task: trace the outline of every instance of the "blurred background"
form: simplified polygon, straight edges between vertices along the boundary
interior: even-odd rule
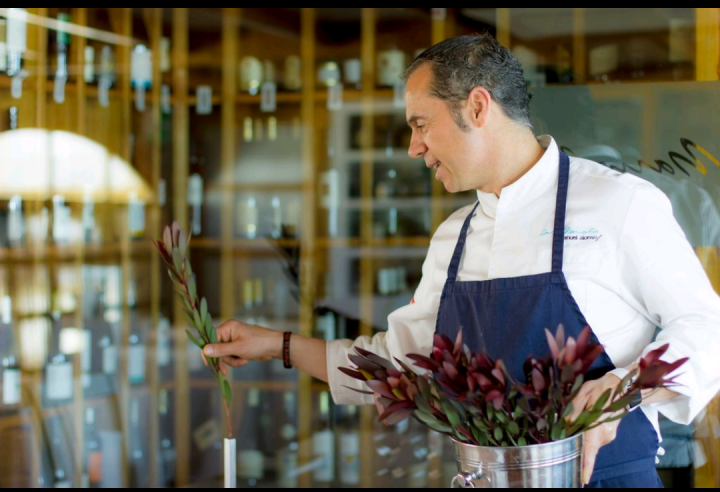
[[[387,314],[411,301],[432,232],[451,212],[476,200],[475,193],[449,195],[420,161],[409,160],[401,73],[419,52],[450,36],[488,31],[513,50],[525,69],[536,133],[551,133],[565,151],[650,180],[668,194],[680,223],[716,287],[720,290],[720,160],[718,140],[720,8],[0,8],[0,443],[0,485],[4,487],[222,487],[222,441],[226,431],[218,384],[185,334],[186,322],[152,242],[174,219],[192,233],[191,262],[216,323],[232,317],[276,329],[327,339],[354,338],[387,330]],[[378,424],[375,407],[334,406],[326,385],[274,361],[234,370],[232,416],[238,440],[238,487],[447,487],[457,470],[449,440],[410,420],[391,428]],[[667,487],[720,487],[720,406],[715,399],[690,427],[662,421],[665,453],[656,464]]]

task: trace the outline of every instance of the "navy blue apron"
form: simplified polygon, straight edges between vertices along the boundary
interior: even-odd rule
[[[478,202],[465,221],[451,261],[439,308],[436,331],[455,340],[458,330],[462,329],[464,343],[474,352],[486,352],[495,359],[502,359],[511,375],[516,379],[524,380],[523,365],[529,354],[543,359],[550,354],[545,333],[546,327],[554,334],[559,324],[564,326],[566,337],[577,337],[588,324],[569,290],[562,268],[563,258],[566,204],[569,180],[569,157],[560,152],[560,167],[553,237],[552,270],[548,273],[518,277],[466,282],[456,281],[471,219],[477,210]],[[623,418],[619,426],[616,439],[601,449],[598,455],[590,486],[657,487],[662,486],[655,469],[655,459],[659,443],[655,429],[642,411],[635,411]],[[588,374],[588,379],[596,379],[616,367],[604,352],[594,363]],[[593,342],[598,343],[598,338],[592,333]]]

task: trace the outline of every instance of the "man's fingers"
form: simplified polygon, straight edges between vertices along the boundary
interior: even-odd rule
[[[583,453],[582,476],[582,481],[583,485],[589,484],[593,472],[597,454],[599,449],[596,443],[591,439],[587,439],[583,444]]]
[[[249,361],[245,359],[241,359],[236,357],[224,357],[222,360],[223,363],[230,367],[237,368],[242,367],[248,364]]]
[[[208,361],[204,353],[204,352],[201,351],[201,355],[205,366],[208,366]]]
[[[590,398],[590,394],[579,394],[572,402],[573,407],[573,411],[570,417],[570,422],[575,422],[582,412],[585,409]]]

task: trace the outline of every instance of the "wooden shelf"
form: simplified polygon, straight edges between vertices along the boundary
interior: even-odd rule
[[[294,182],[289,183],[277,182],[256,182],[258,183],[249,182],[247,183],[209,183],[206,187],[206,191],[210,192],[212,191],[234,193],[252,192],[259,193],[272,193],[299,192],[303,191],[306,184]]]
[[[227,244],[234,250],[250,250],[267,249],[268,247],[295,248],[300,246],[300,240],[294,239],[269,239],[262,238],[258,239],[234,239]],[[190,248],[216,250],[222,249],[224,245],[223,240],[219,238],[192,238]]]
[[[118,260],[124,256],[123,246],[117,243],[104,245],[83,245],[81,250],[79,246],[44,246],[37,248],[30,247],[20,248],[0,248],[0,264],[6,264],[21,263],[19,264],[52,262],[65,263],[75,261],[82,257],[85,261]],[[150,241],[138,240],[130,243],[129,257],[134,258],[149,255],[153,246]]]
[[[373,238],[368,245],[360,238],[327,238],[329,237],[319,238],[316,242],[317,246],[323,248],[381,248],[404,247],[427,247],[430,243],[430,236],[421,236],[417,237],[380,238]]]
[[[303,96],[303,92],[289,92],[278,90],[275,101],[279,104],[301,104]],[[255,95],[247,93],[241,93],[236,96],[236,104],[241,105],[260,105],[261,97],[259,93]],[[360,101],[364,95],[363,91],[355,89],[344,89],[342,98],[347,101]],[[392,89],[378,88],[373,91],[373,97],[377,99],[392,99],[394,94]],[[94,83],[86,85],[86,99],[98,99],[99,89]],[[320,88],[315,90],[314,98],[318,102],[327,102],[328,90]],[[37,81],[35,77],[29,77],[23,81],[23,90],[34,90],[37,86]],[[12,78],[5,76],[0,76],[0,89],[11,90]],[[78,83],[73,80],[66,83],[66,94],[76,94],[78,87]],[[114,86],[109,91],[109,99],[122,99],[122,91]],[[194,108],[197,104],[197,98],[195,94],[195,88],[191,88],[188,97],[188,105]],[[223,102],[223,97],[215,90],[211,101],[214,106],[220,106]],[[46,92],[51,95],[54,93],[55,83],[51,78],[45,82]],[[147,89],[146,94],[146,102],[151,105],[155,99],[152,93],[152,89]],[[171,95],[171,103],[175,104],[175,97]]]

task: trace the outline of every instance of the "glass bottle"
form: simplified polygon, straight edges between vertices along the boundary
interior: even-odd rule
[[[241,437],[238,441],[237,463],[238,487],[257,487],[264,478],[265,466],[265,458],[261,448],[261,391],[256,388],[250,388],[247,393],[247,406],[242,415],[241,427],[238,433]]]
[[[177,451],[174,445],[174,436],[173,429],[169,426],[168,417],[169,411],[168,390],[161,390],[159,396],[159,402],[158,400],[160,418],[159,420],[160,432],[159,481],[160,487],[174,488],[175,482]]]
[[[17,357],[17,348],[12,320],[12,302],[10,296],[4,296],[0,301],[0,338],[0,348],[3,350],[0,352],[2,367],[2,403],[5,405],[18,405],[21,401],[21,369]]]
[[[88,407],[86,410],[85,429],[84,433],[85,443],[85,475],[84,479],[86,488],[102,488],[103,459],[102,446],[97,427],[94,408]]]
[[[331,486],[335,480],[335,438],[330,419],[330,396],[328,392],[324,391],[320,393],[319,407],[320,413],[319,427],[313,434],[312,447],[313,445],[313,455],[317,463],[313,470],[313,481],[318,486]]]

